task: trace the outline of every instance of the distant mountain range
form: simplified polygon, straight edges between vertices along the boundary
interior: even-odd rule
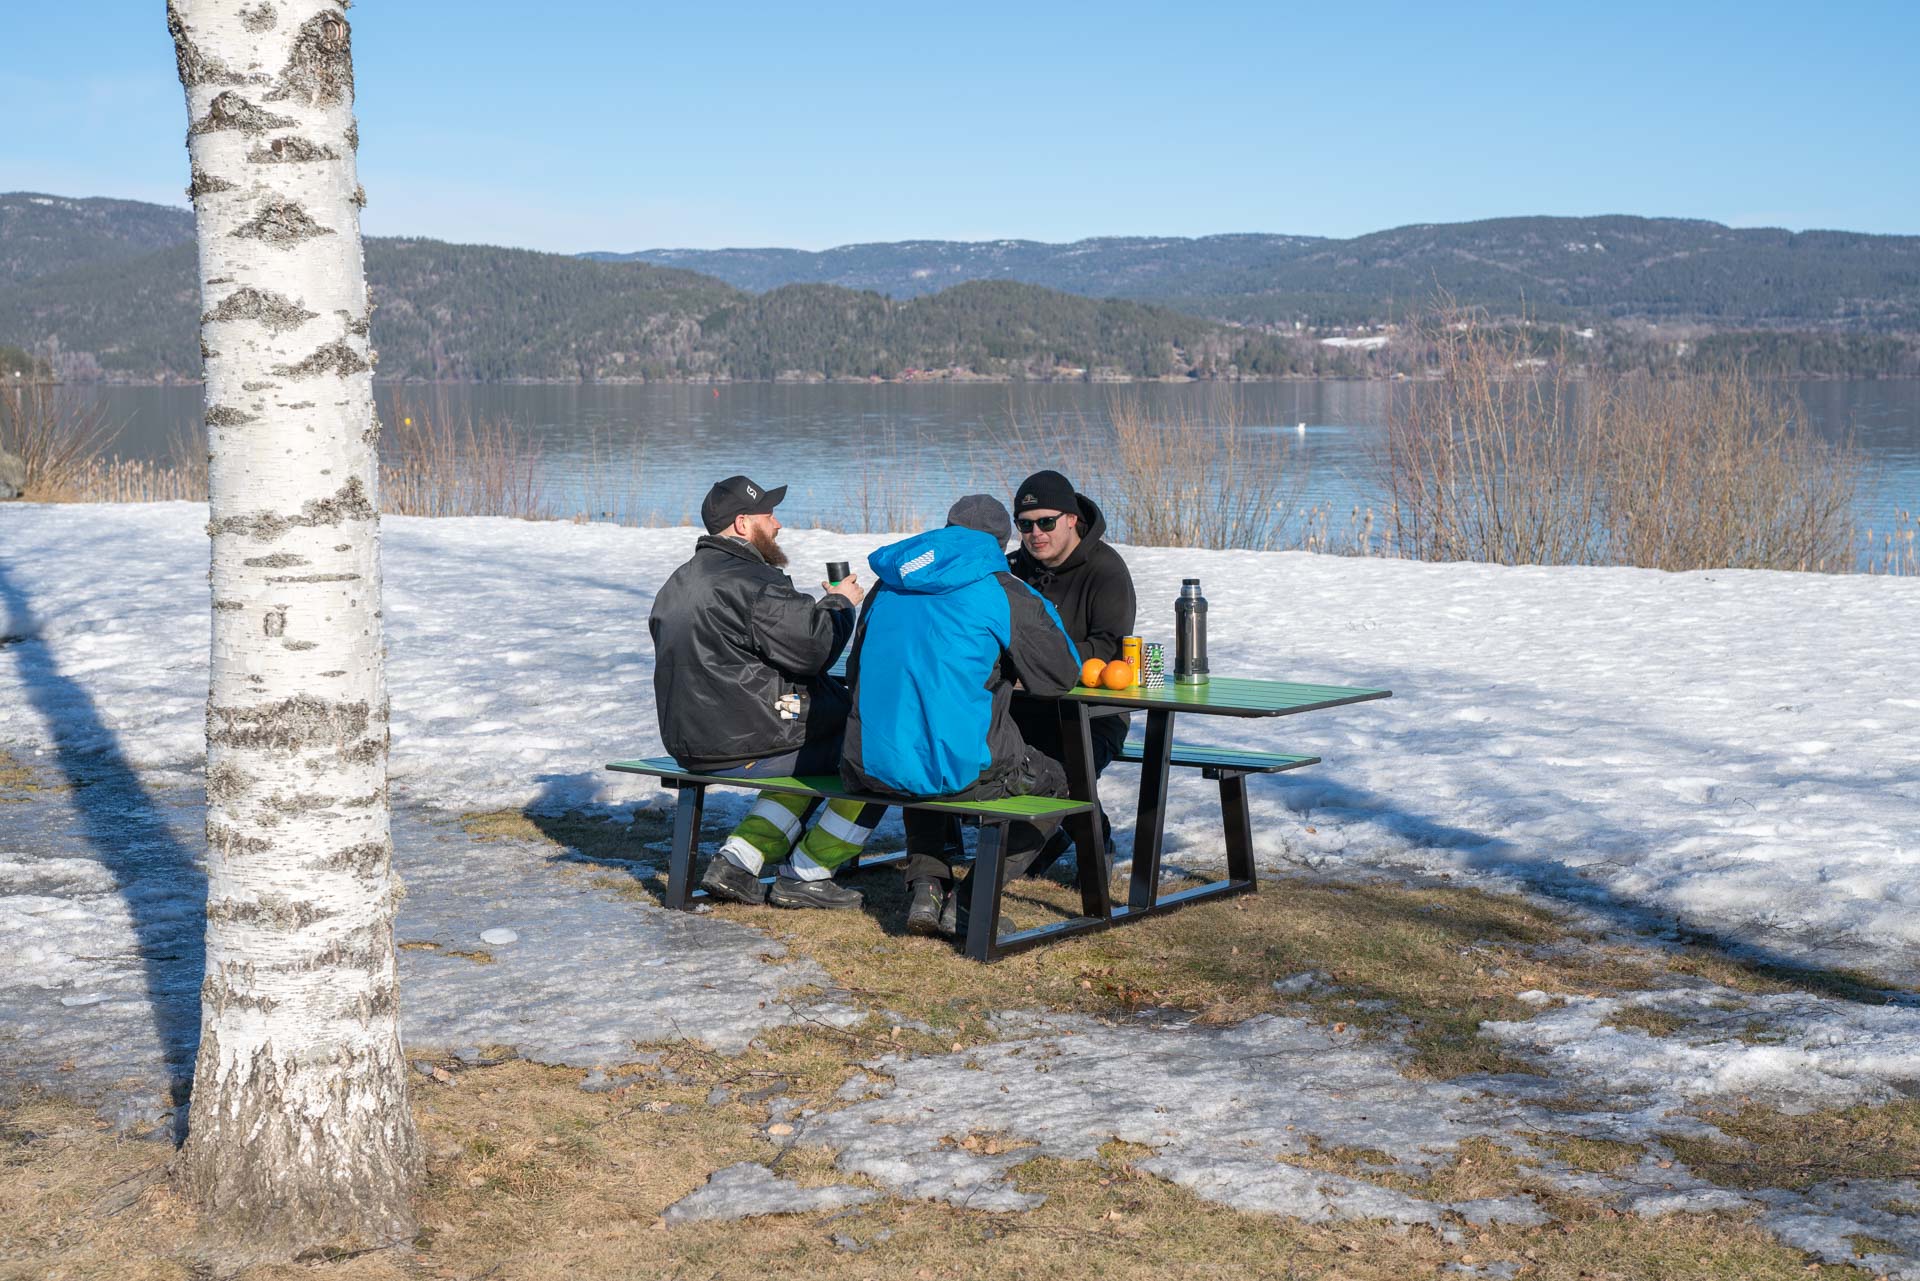
[[[1920,237],[1730,229],[1715,223],[1669,219],[1540,217],[1403,228],[1347,240],[1278,235],[1097,239],[1073,243],[912,241],[824,250],[667,250],[574,256],[404,238],[367,239],[380,376],[387,379],[552,380],[893,377],[950,368],[996,377],[1364,374],[1414,368],[1416,353],[1320,345],[1314,330],[1389,322],[1428,306],[1441,290],[1461,303],[1562,324],[1612,326],[1607,358],[1649,364],[1686,349],[1652,347],[1637,322],[1680,322],[1721,331],[1787,331],[1812,337],[1728,336],[1710,351],[1764,355],[1770,366],[1804,372],[1893,372],[1913,365],[1920,322]],[[0,344],[50,354],[66,376],[137,380],[199,376],[193,218],[188,210],[130,201],[0,194]]]
[[[1605,216],[1584,218],[1524,217],[1455,224],[1421,224],[1342,240],[1290,235],[1223,235],[1198,238],[1099,238],[1070,243],[915,241],[845,246],[818,252],[783,249],[666,250],[584,255],[602,261],[639,261],[700,271],[752,291],[798,282],[827,283],[909,298],[971,279],[1011,279],[1083,295],[1148,301],[1231,322],[1342,325],[1386,321],[1425,305],[1441,290],[1465,304],[1552,320],[1698,321],[1722,326],[1880,330],[1920,328],[1920,237],[1734,228],[1699,220]]]

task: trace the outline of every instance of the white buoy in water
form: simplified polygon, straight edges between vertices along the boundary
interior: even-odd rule
[[[1304,435],[1306,431],[1306,424],[1303,422],[1298,422],[1296,428],[1297,434]]]

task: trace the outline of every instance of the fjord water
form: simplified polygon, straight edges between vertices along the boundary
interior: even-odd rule
[[[792,486],[781,512],[786,523],[862,529],[902,515],[936,522],[954,496],[974,490],[1001,493],[1024,473],[1026,459],[1072,458],[1081,441],[1105,439],[1115,398],[1135,397],[1155,416],[1214,411],[1222,393],[1234,398],[1242,424],[1276,436],[1299,479],[1302,504],[1331,506],[1337,532],[1353,506],[1376,502],[1373,460],[1394,386],[1380,382],[1302,381],[1217,387],[1209,385],[969,384],[478,385],[382,386],[376,395],[385,421],[425,410],[458,420],[509,422],[539,442],[542,489],[552,510],[674,523],[695,520],[701,496],[712,481],[738,471],[766,484]],[[1815,430],[1833,439],[1851,438],[1868,460],[1858,505],[1862,525],[1884,530],[1898,511],[1920,509],[1920,381],[1834,380],[1793,384]],[[194,425],[202,410],[198,386],[101,388],[108,414],[124,428],[116,448],[125,456],[166,458],[170,439]],[[1028,453],[1009,457],[1015,438]]]

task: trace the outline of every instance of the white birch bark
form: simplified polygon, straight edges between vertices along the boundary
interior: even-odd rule
[[[193,200],[197,216],[209,467],[213,635],[207,729],[208,912],[202,1034],[179,1181],[223,1235],[267,1252],[345,1241],[387,1242],[411,1231],[410,1195],[420,1162],[398,1033],[391,919],[399,890],[391,872],[377,509],[377,429],[372,409],[369,310],[359,229],[350,41],[343,0],[170,0],[167,12],[188,107]]]

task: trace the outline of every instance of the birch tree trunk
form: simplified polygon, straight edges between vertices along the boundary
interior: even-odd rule
[[[169,0],[168,17],[189,112],[188,144],[198,233],[209,472],[213,639],[207,724],[208,892],[203,1021],[186,1143],[176,1175],[217,1233],[267,1253],[349,1241],[384,1243],[411,1232],[410,1197],[420,1160],[398,1033],[392,918],[399,891],[391,871],[377,508],[377,427],[372,408],[369,312],[358,220],[351,50],[343,0]]]

